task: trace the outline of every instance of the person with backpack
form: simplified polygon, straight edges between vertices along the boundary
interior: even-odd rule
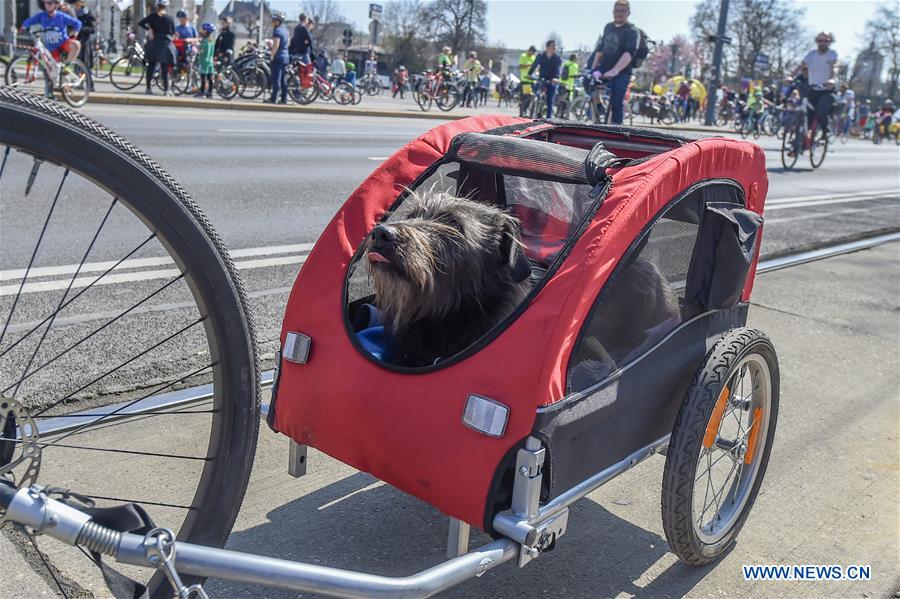
[[[643,32],[629,22],[630,10],[629,0],[616,0],[613,10],[613,22],[607,24],[597,43],[591,68],[595,79],[605,79],[609,89],[611,117],[612,124],[622,124],[624,119],[624,100],[631,79],[632,69],[646,57],[648,52],[646,37]]]

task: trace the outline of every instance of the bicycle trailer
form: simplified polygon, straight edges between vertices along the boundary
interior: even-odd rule
[[[312,250],[294,284],[284,319],[276,379],[268,419],[271,428],[290,437],[300,451],[309,445],[435,506],[450,517],[519,542],[533,553],[565,531],[558,517],[569,504],[614,475],[674,443],[673,428],[688,425],[688,407],[701,390],[714,395],[699,407],[700,442],[692,447],[684,429],[681,436],[690,462],[718,448],[742,465],[729,493],[736,508],[705,525],[701,514],[695,530],[698,547],[675,551],[682,557],[716,554],[736,534],[759,487],[770,447],[777,408],[777,364],[767,339],[744,328],[758,258],[767,178],[763,151],[753,144],[724,138],[691,139],[649,130],[481,115],[437,127],[400,149],[369,176],[339,210]],[[379,303],[362,265],[368,236],[375,226],[402,213],[411,190],[430,189],[435,185],[476,201],[501,206],[518,217],[534,286],[519,308],[470,347],[426,367],[397,366],[370,355],[357,339],[354,320],[361,305]],[[640,308],[645,289],[629,289],[621,302],[630,269],[650,264],[677,298],[677,308],[663,318]],[[722,432],[723,414],[736,410],[748,420],[729,438]],[[722,379],[710,383],[709,371],[715,360],[729,362]],[[749,372],[746,385],[769,389],[763,396],[734,389]],[[744,363],[730,363],[722,350],[727,344]]]

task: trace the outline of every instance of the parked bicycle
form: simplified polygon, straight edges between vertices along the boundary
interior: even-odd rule
[[[459,89],[451,83],[444,80],[444,76],[442,71],[426,71],[424,79],[414,92],[414,97],[417,103],[423,111],[429,111],[434,103],[441,111],[450,111],[456,106],[461,97]]]
[[[125,54],[111,65],[110,72],[110,82],[118,89],[125,91],[133,89],[142,83],[146,69],[144,48],[133,32],[128,32]]]
[[[67,63],[57,61],[44,44],[40,36],[45,30],[33,27],[29,32],[33,40],[33,45],[27,52],[12,59],[6,69],[4,80],[7,85],[47,97],[52,98],[55,91],[60,91],[66,102],[75,107],[83,106],[87,102],[90,92],[90,72],[80,60],[73,58]]]
[[[353,104],[355,93],[353,87],[348,82],[336,77],[327,78],[315,70],[314,65],[297,60],[292,62],[288,69],[287,81],[288,91],[292,99],[299,104],[306,105],[321,97],[325,101],[333,100],[341,105]]]

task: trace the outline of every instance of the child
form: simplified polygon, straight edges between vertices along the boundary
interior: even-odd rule
[[[208,23],[203,23],[201,27],[200,36],[201,39],[198,60],[198,65],[201,82],[200,92],[194,97],[201,97],[212,98],[213,82],[213,76],[215,72],[214,59],[214,52],[215,48],[214,43],[211,37],[215,30],[215,25]]]

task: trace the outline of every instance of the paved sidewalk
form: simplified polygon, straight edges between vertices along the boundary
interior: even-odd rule
[[[6,599],[21,598],[35,599],[54,598],[59,596],[28,564],[22,555],[4,533],[0,533],[0,569],[3,573],[0,579],[0,598]]]

